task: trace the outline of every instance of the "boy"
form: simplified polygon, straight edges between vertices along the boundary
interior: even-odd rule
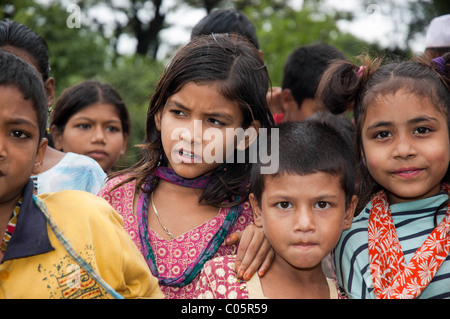
[[[198,284],[196,294],[200,298],[252,298],[339,299],[345,296],[331,279],[327,279],[322,269],[322,260],[328,256],[337,243],[343,229],[350,227],[358,198],[354,195],[355,181],[351,148],[339,131],[330,124],[316,120],[308,120],[301,122],[284,123],[279,126],[279,141],[272,140],[271,143],[279,143],[279,171],[272,175],[260,175],[261,163],[256,164],[252,169],[250,201],[253,209],[255,224],[262,227],[266,237],[275,252],[275,257],[269,269],[263,277],[254,276],[247,282],[234,280],[234,256],[216,258],[205,265]]]
[[[120,217],[104,200],[86,192],[76,191],[65,191],[57,193],[51,193],[37,197],[33,195],[33,184],[29,176],[40,171],[47,141],[44,137],[47,117],[46,96],[41,78],[34,69],[24,61],[11,53],[0,51],[0,235],[0,298],[108,298],[163,297],[156,280],[152,275],[140,253],[123,230]]]

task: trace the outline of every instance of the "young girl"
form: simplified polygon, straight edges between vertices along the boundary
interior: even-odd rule
[[[378,60],[366,59],[362,67],[347,63],[337,63],[330,67],[322,79],[318,93],[322,102],[329,108],[354,106],[357,129],[357,153],[361,167],[360,198],[366,206],[354,221],[351,229],[344,232],[335,251],[334,261],[338,280],[351,298],[450,298],[450,259],[448,255],[450,247],[450,217],[448,187],[450,151],[449,132],[449,55],[434,60],[428,65],[418,59],[406,62],[381,64]]]
[[[215,256],[237,253],[237,245],[226,245],[224,241],[227,235],[243,230],[253,220],[248,197],[248,177],[251,163],[238,160],[238,152],[244,150],[248,159],[248,146],[251,140],[247,138],[240,147],[234,137],[227,138],[227,132],[239,129],[249,130],[272,127],[273,121],[265,99],[269,84],[268,72],[256,48],[239,35],[224,35],[198,36],[179,51],[168,66],[158,84],[149,105],[145,143],[142,147],[142,158],[137,164],[113,176],[100,193],[124,217],[124,227],[144,255],[153,274],[157,277],[167,298],[192,298],[198,274],[206,261]],[[207,152],[217,159],[212,161],[204,157]],[[213,138],[207,136],[211,131],[215,133]]]
[[[80,190],[92,193],[97,194],[104,182],[106,175],[97,162],[88,157],[73,153],[63,153],[47,145],[44,155],[44,160],[40,172],[32,176],[36,194],[40,194],[65,190]],[[10,52],[23,59],[35,68],[40,74],[43,82],[47,97],[47,106],[51,109],[55,96],[55,81],[50,75],[49,54],[46,41],[32,30],[25,26],[14,21],[4,20],[0,22],[0,49],[6,51]]]
[[[88,80],[82,82],[67,89],[63,92],[57,101],[53,111],[50,128],[56,149],[66,152],[71,152],[88,156],[97,161],[105,172],[109,172],[126,150],[129,133],[129,115],[125,103],[117,92],[109,84]]]
[[[235,256],[218,257],[209,261],[202,270],[196,289],[196,296],[200,298],[233,299],[275,298],[280,299],[340,299],[346,298],[332,278],[327,278],[322,267],[322,262],[330,253],[337,243],[343,230],[350,227],[357,201],[354,184],[354,164],[350,145],[332,124],[316,119],[309,119],[301,122],[286,123],[280,124],[278,138],[270,141],[279,145],[279,162],[278,171],[274,174],[260,174],[260,162],[252,167],[250,200],[253,210],[255,223],[261,226],[275,252],[275,257],[266,274],[262,277],[254,276],[248,281],[237,280],[234,271]]]

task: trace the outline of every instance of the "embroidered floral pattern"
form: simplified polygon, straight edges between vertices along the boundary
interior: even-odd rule
[[[203,250],[208,242],[221,226],[230,208],[222,208],[218,215],[201,225],[179,236],[175,240],[167,241],[150,228],[148,229],[150,244],[155,255],[158,271],[161,276],[170,277],[175,277],[185,270],[197,258],[199,253]],[[111,192],[108,191],[125,178],[121,176],[112,180],[107,182],[99,195],[108,201],[118,212],[123,218],[124,224],[124,228],[131,237],[133,241],[143,254],[142,246],[139,238],[138,223],[133,213],[133,201],[135,186],[134,181],[123,185]],[[195,286],[198,279],[198,276],[188,285],[181,287],[160,286],[167,299],[173,299],[177,298],[190,299],[194,297]],[[233,227],[230,229],[229,234],[242,230],[253,220],[251,208],[249,202],[244,203],[244,210]],[[227,255],[237,253],[237,245],[227,246],[224,242],[219,248],[214,257]]]
[[[420,248],[416,251],[408,265],[406,265],[402,250],[391,215],[387,197],[384,191],[381,191],[372,197],[372,206],[369,218],[369,255],[370,267],[373,280],[375,294],[377,298],[402,299],[412,299],[418,297],[423,290],[431,281],[442,263],[446,258],[450,250],[450,203],[447,207],[447,211],[446,215],[442,221],[431,233]],[[445,184],[441,187],[449,194],[449,187]]]

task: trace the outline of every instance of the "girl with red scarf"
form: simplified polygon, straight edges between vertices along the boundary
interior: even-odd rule
[[[450,55],[445,55],[428,62],[417,58],[411,61],[383,63],[379,60],[364,59],[362,68],[351,63],[341,62],[331,65],[322,79],[318,93],[322,104],[336,114],[353,106],[357,133],[356,144],[360,167],[359,197],[363,207],[359,215],[354,219],[352,227],[344,232],[334,254],[334,261],[338,282],[343,286],[350,298],[410,299],[417,298],[450,298],[450,229],[449,180],[450,143],[449,138],[449,112],[450,100],[449,83],[449,67]]]

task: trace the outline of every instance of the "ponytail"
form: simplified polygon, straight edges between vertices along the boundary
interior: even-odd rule
[[[430,65],[433,70],[437,73],[443,84],[444,84],[448,91],[450,91],[450,52],[449,52],[440,57],[435,58],[431,60]]]
[[[319,106],[322,110],[327,110],[334,114],[341,114],[348,110],[356,109],[355,108],[359,101],[362,90],[370,77],[381,63],[381,59],[377,59],[371,60],[368,55],[361,55],[356,58],[361,62],[361,67],[347,61],[334,61],[325,72],[322,77],[317,90],[316,96]]]

